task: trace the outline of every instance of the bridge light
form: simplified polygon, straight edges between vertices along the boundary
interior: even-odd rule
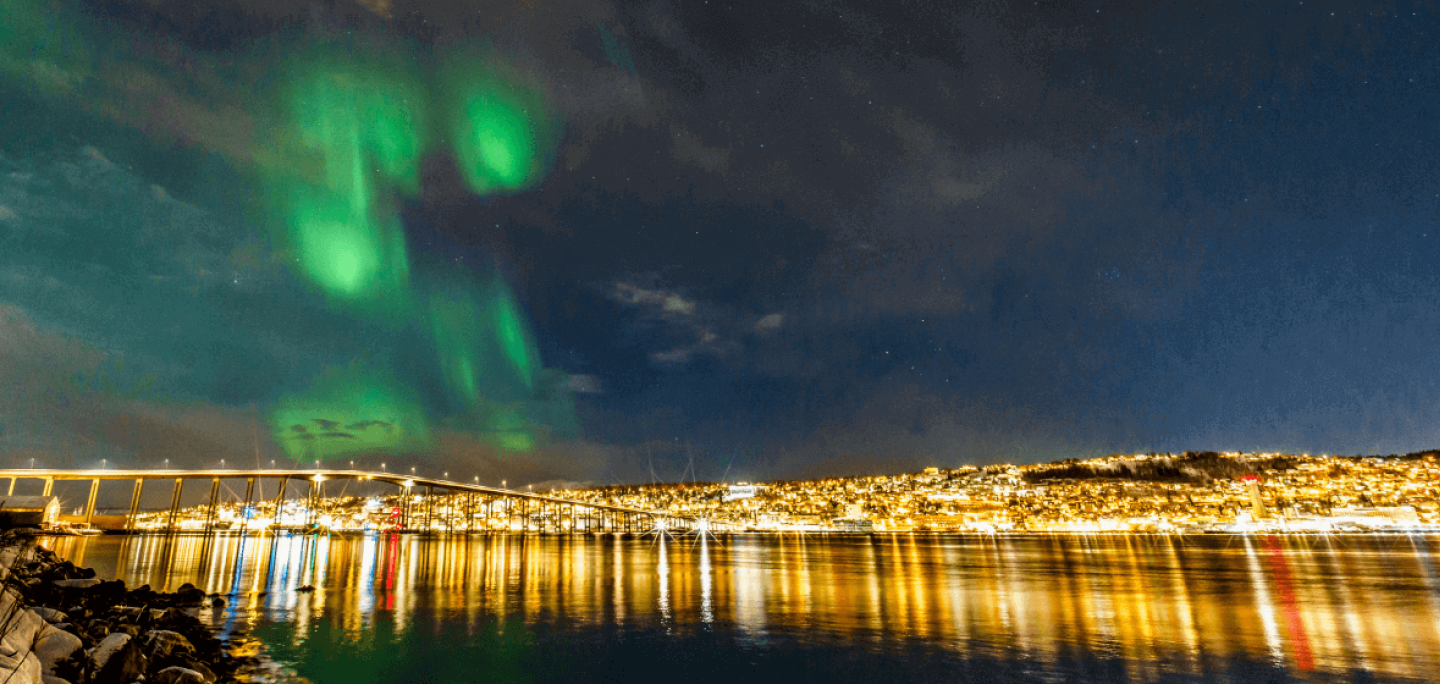
[[[169,460],[167,457],[165,460],[164,458],[164,468],[168,470]]]
[[[322,475],[318,474],[312,477],[313,481],[317,483],[325,481],[326,478]]]
[[[383,472],[386,468],[386,464],[382,462],[380,465]]]

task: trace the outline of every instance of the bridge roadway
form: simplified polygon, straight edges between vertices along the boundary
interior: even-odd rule
[[[531,532],[530,502],[543,509],[547,503],[553,510],[569,506],[573,531],[576,509],[600,512],[603,518],[597,523],[588,515],[586,523],[603,529],[605,513],[609,513],[610,531],[635,531],[658,528],[679,529],[689,525],[698,528],[700,521],[693,517],[607,504],[580,501],[447,479],[387,472],[315,468],[307,469],[214,469],[198,470],[164,469],[132,470],[108,469],[69,470],[49,469],[0,469],[0,479],[10,479],[6,496],[13,495],[16,482],[22,479],[43,480],[43,496],[50,496],[55,481],[91,481],[84,517],[88,524],[94,515],[99,482],[103,480],[133,480],[135,484],[125,529],[133,529],[143,487],[146,480],[174,480],[168,527],[173,531],[184,481],[190,479],[208,479],[212,481],[206,530],[214,525],[217,512],[219,486],[221,479],[243,479],[247,481],[245,507],[252,505],[255,481],[266,479],[280,479],[279,493],[275,500],[277,506],[285,500],[289,482],[305,482],[309,488],[306,497],[311,500],[310,514],[316,514],[324,482],[338,480],[388,483],[401,488],[406,500],[403,524],[407,530],[411,521],[410,498],[415,487],[425,486],[429,495],[437,488],[450,492],[518,500],[523,503],[521,532]],[[430,529],[433,512],[433,496],[427,496],[426,529]],[[555,531],[560,531],[560,518],[556,515],[553,524]],[[473,523],[474,510],[472,497],[468,510]],[[507,505],[507,519],[514,519],[513,509]],[[545,520],[540,520],[536,531],[544,531]],[[614,525],[617,516],[624,525]]]

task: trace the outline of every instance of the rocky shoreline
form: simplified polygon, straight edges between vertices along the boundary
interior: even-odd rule
[[[235,682],[242,669],[259,663],[253,657],[233,655],[196,616],[200,609],[224,607],[224,599],[186,584],[173,593],[154,592],[147,586],[129,589],[122,580],[98,580],[93,569],[77,567],[30,540],[8,532],[0,536],[0,659],[0,682],[7,684],[208,684]]]

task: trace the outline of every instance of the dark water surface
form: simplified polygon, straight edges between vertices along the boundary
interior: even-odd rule
[[[218,629],[257,635],[273,657],[318,684],[380,682],[927,682],[972,681],[1102,682],[1440,681],[1440,584],[1435,563],[1440,537],[1035,536],[1031,537],[823,536],[723,536],[709,539],[536,536],[422,537],[411,535],[346,536],[93,537],[47,541],[60,555],[131,584],[171,590],[186,582],[233,597],[225,608],[201,611]]]

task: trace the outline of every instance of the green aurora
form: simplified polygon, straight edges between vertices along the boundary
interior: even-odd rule
[[[447,65],[446,86],[437,94],[403,57],[356,58],[352,51],[338,51],[327,58],[311,54],[293,70],[291,107],[302,146],[319,158],[320,183],[297,183],[292,175],[278,174],[271,184],[281,233],[301,273],[340,311],[395,327],[426,330],[447,397],[439,411],[446,426],[473,434],[500,450],[532,450],[546,434],[569,433],[576,427],[569,399],[547,391],[547,401],[537,403],[539,354],[521,308],[498,273],[478,284],[470,274],[422,276],[423,287],[413,280],[398,212],[399,198],[418,192],[421,157],[443,144],[456,157],[471,188],[480,194],[520,190],[540,178],[552,140],[547,132],[545,102],[539,91],[486,66]],[[283,396],[271,413],[272,434],[291,458],[324,460],[357,453],[412,453],[429,447],[431,428],[421,402],[392,376],[354,368],[323,370],[307,388]],[[432,121],[449,121],[451,135],[439,140],[426,136]],[[560,401],[561,411],[541,407]],[[551,386],[564,382],[546,375]]]
[[[282,263],[310,293],[292,300],[321,302],[331,326],[333,361],[285,378],[267,406],[271,435],[292,459],[323,460],[367,454],[421,454],[434,446],[435,429],[459,431],[502,451],[528,450],[579,431],[564,373],[545,369],[521,306],[493,266],[476,273],[426,273],[408,252],[400,208],[420,191],[422,161],[429,155],[451,155],[469,187],[481,195],[521,192],[542,178],[554,152],[558,127],[542,85],[514,68],[491,47],[462,55],[440,54],[401,39],[331,36],[288,46],[275,37],[220,59],[189,53],[213,78],[198,84],[170,83],[167,51],[116,35],[65,0],[16,0],[0,3],[0,84],[10,93],[150,138],[129,148],[141,155],[181,146],[204,151],[257,190],[224,187],[218,192],[261,198],[253,222],[268,223],[271,241],[236,234],[236,244],[264,244],[270,255],[247,260],[248,264]],[[152,125],[146,113],[172,97],[193,104],[178,128]],[[207,188],[202,176],[185,180],[194,188]]]

